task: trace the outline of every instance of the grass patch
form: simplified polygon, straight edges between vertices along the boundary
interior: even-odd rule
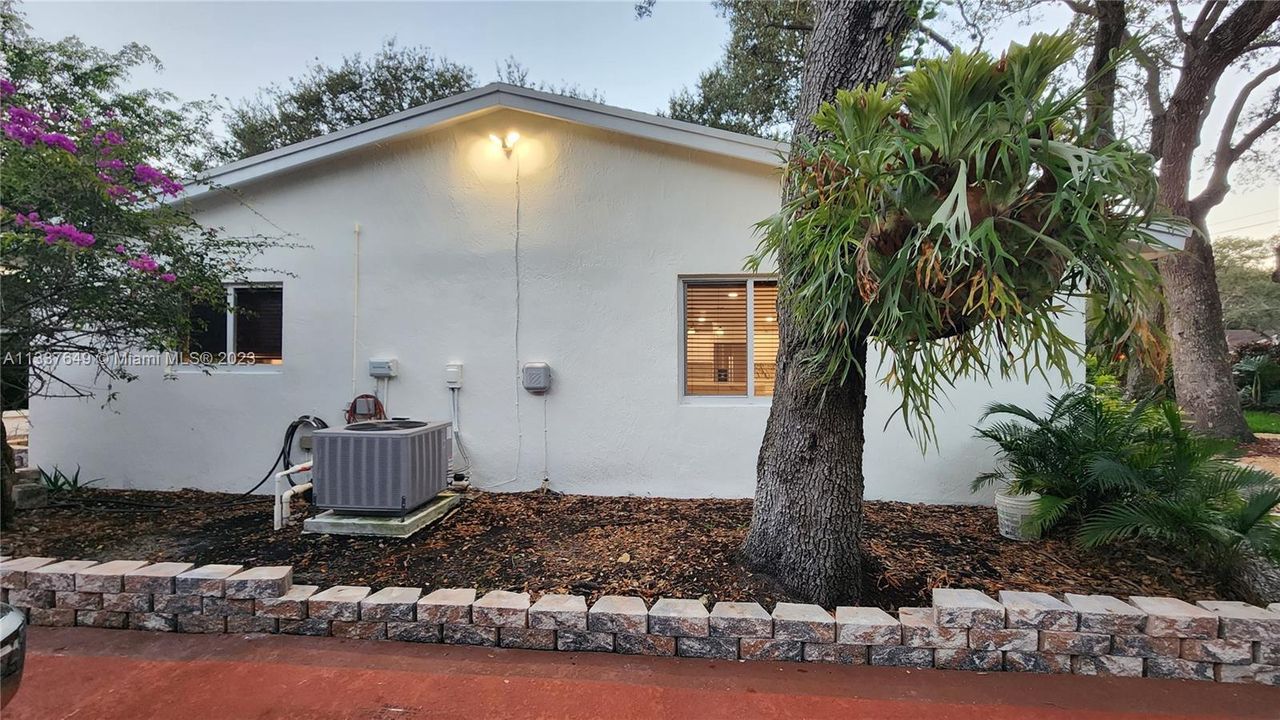
[[[1249,410],[1244,413],[1248,425],[1253,432],[1272,433],[1280,433],[1280,412],[1274,412],[1255,410]]]

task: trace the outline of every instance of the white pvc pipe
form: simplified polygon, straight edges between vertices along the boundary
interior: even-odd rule
[[[294,474],[311,470],[312,462],[305,462],[282,471],[275,476],[275,497],[273,511],[273,527],[276,531],[280,530],[288,524],[289,512],[289,502],[293,496],[313,487],[313,483],[306,483],[286,488],[287,478]]]

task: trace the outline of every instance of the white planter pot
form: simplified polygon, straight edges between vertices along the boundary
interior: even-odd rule
[[[999,531],[1002,536],[1015,540],[1034,540],[1040,537],[1039,532],[1024,529],[1025,520],[1033,514],[1037,502],[1041,496],[1037,493],[1014,495],[998,492],[995,496],[995,500],[998,516]]]

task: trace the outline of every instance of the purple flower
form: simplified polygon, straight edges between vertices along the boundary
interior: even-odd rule
[[[124,140],[122,136],[116,131],[112,130],[108,130],[98,134],[93,138],[92,143],[95,147],[101,147],[105,149],[111,146],[117,146],[123,144]]]
[[[136,258],[128,261],[128,265],[133,269],[145,272],[155,272],[158,268],[158,263],[147,254],[143,253]]]
[[[74,141],[62,134],[58,133],[42,133],[39,138],[40,141],[49,147],[62,149],[69,153],[75,154],[78,149]]]
[[[93,120],[89,117],[85,117],[80,121],[81,128],[87,130],[93,128]]]
[[[126,250],[125,246],[121,244],[118,244],[114,247],[114,251],[119,254],[125,254]]]
[[[174,273],[165,273],[159,276],[161,280],[167,283],[172,283],[176,281],[177,277]]]
[[[139,183],[159,188],[164,194],[177,195],[183,190],[183,186],[170,178],[162,172],[146,164],[139,164],[134,167],[135,178]]]
[[[100,169],[109,170],[124,170],[126,166],[122,160],[116,159],[107,159],[105,160],[99,160],[96,164]]]
[[[27,108],[15,105],[8,108],[8,114],[11,121],[28,126],[38,126],[41,119],[39,115],[33,111]]]
[[[6,97],[15,94],[17,90],[16,86],[10,81],[7,79],[0,79],[0,97]]]

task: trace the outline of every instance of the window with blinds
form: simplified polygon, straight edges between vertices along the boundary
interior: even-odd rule
[[[690,396],[771,396],[778,341],[776,317],[776,281],[747,279],[740,280],[688,279],[683,283],[684,299],[684,394]]]
[[[228,287],[226,307],[203,304],[193,304],[190,310],[192,327],[184,355],[185,362],[208,364],[282,364],[283,308],[283,289],[278,286],[258,286]]]

